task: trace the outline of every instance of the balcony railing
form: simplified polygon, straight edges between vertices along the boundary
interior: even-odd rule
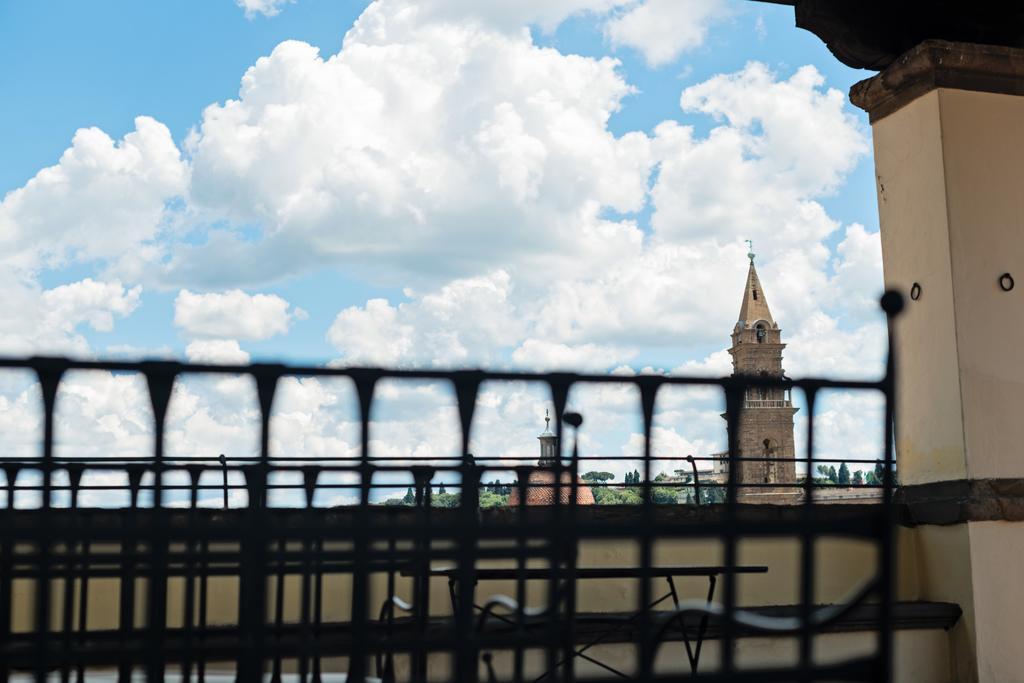
[[[783,399],[776,400],[768,399],[745,399],[743,407],[753,409],[760,408],[792,408],[792,401]]]
[[[664,680],[654,661],[668,639],[701,637],[710,621],[719,644],[715,665],[700,680],[761,681],[806,680],[889,681],[891,668],[894,546],[892,425],[895,363],[890,355],[884,377],[876,381],[538,373],[92,361],[40,358],[0,360],[0,368],[29,369],[37,377],[44,411],[39,458],[0,458],[8,495],[0,513],[0,681],[58,678],[67,680],[214,680],[213,671],[226,671],[237,681],[329,680],[345,672],[350,683],[374,676],[389,680],[525,680],[525,659],[540,657],[557,680],[577,681],[578,636],[591,627],[576,605],[582,544],[628,540],[637,548],[634,566],[619,571],[636,585],[635,614],[618,636],[636,647],[635,681]],[[519,498],[525,504],[528,486],[552,486],[552,506],[481,514],[478,501],[488,468],[509,469],[468,452],[480,384],[489,380],[542,382],[548,387],[556,416],[578,426],[565,411],[569,392],[577,384],[631,385],[638,391],[644,441],[639,503],[630,519],[583,512],[577,502],[580,468],[589,461],[556,418],[558,462],[548,483],[530,483],[531,467],[516,467]],[[806,398],[806,453],[796,459],[810,469],[814,448],[815,399],[825,389],[880,393],[886,403],[880,502],[825,515],[814,503],[813,478],[762,486],[802,495],[800,504],[779,515],[742,514],[735,433],[749,388],[797,390]],[[697,525],[656,505],[651,438],[658,393],[672,386],[714,388],[725,396],[730,468],[722,503]],[[80,369],[139,374],[145,379],[154,417],[154,451],[146,458],[67,458],[54,453],[54,409],[60,383],[69,371]],[[165,423],[174,382],[184,373],[254,378],[259,410],[259,454],[251,458],[168,458],[165,453]],[[301,460],[271,457],[271,415],[278,382],[286,376],[348,377],[356,390],[361,446],[358,456]],[[455,460],[412,464],[373,454],[370,440],[375,391],[388,378],[450,383],[456,400],[462,450]],[[799,542],[799,604],[787,615],[742,608],[738,599],[739,545],[750,538],[789,537]],[[713,599],[677,600],[667,611],[651,611],[656,546],[669,541],[704,539],[720,544],[719,589]],[[826,607],[815,606],[816,542],[826,535],[851,538],[875,548],[873,572],[848,600]],[[873,651],[823,663],[815,656],[815,638],[841,618],[869,604],[878,618]],[[787,636],[799,644],[790,666],[744,666],[736,657],[735,643],[747,635]],[[402,508],[371,505],[371,492],[393,473],[406,473],[415,483],[415,506]],[[483,565],[512,571],[510,595],[481,601],[474,591]],[[444,511],[429,506],[431,480],[443,472],[459,479],[458,507]],[[118,510],[87,508],[82,494],[117,488],[127,492],[128,507]],[[451,616],[439,615],[430,588],[440,562],[448,568]],[[243,502],[229,509],[200,507],[201,494],[210,489],[244,493]],[[538,566],[549,570],[540,608],[528,608],[527,584]],[[326,489],[350,491],[353,505],[320,507],[315,494]],[[122,474],[126,484],[86,484],[86,471]],[[882,297],[890,322],[903,305],[898,294]],[[291,506],[270,506],[271,493],[292,490]],[[15,501],[29,490],[39,505],[22,510]],[[397,582],[409,582],[409,600],[398,597]],[[214,618],[218,605],[228,604],[229,619]],[[93,618],[100,608],[110,623]],[[409,669],[396,672],[399,656]]]

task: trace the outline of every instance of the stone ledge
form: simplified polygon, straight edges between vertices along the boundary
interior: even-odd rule
[[[109,542],[120,541],[126,527],[143,536],[159,520],[176,539],[206,535],[213,541],[237,541],[247,518],[247,509],[204,509],[191,510],[164,509],[159,516],[150,509],[68,509],[2,511],[7,523],[0,526],[0,537],[20,542],[32,539],[44,524],[54,533]],[[972,521],[1024,521],[1024,478],[1012,479],[962,480],[899,487],[894,495],[893,512],[896,522],[905,526],[955,524]],[[729,518],[726,504],[684,505],[655,505],[647,517],[642,506],[618,505],[610,506],[592,505],[576,507],[574,520],[583,530],[627,530],[639,522],[651,523],[657,531],[679,532],[686,528],[725,524]],[[262,518],[271,533],[286,533],[290,530],[325,531],[329,537],[344,536],[361,513],[354,507],[265,510]],[[374,530],[406,530],[420,527],[441,528],[461,524],[460,509],[431,508],[429,512],[415,508],[376,506],[363,513],[363,524]],[[813,525],[821,531],[829,526],[863,530],[885,519],[881,500],[858,502],[821,500],[813,505]],[[569,513],[567,507],[535,506],[521,510],[507,507],[480,510],[478,519],[482,529],[499,529],[525,524],[533,534],[565,521]],[[765,526],[800,533],[805,516],[804,504],[736,504],[734,522],[743,525]]]
[[[910,526],[923,525],[950,525],[973,521],[1024,521],[1024,478],[1001,479],[958,480],[900,487],[894,499],[900,514],[902,523]]]
[[[945,88],[1014,95],[1024,95],[1024,48],[1019,48],[935,40],[926,40],[902,55],[878,75],[854,84],[850,90],[850,99],[853,104],[868,112],[870,121],[874,123],[934,89]]]

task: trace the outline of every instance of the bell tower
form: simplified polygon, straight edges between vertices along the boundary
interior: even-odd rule
[[[736,442],[739,456],[745,458],[768,458],[760,461],[740,460],[734,481],[738,485],[751,483],[768,484],[796,484],[794,432],[794,415],[797,409],[793,407],[789,391],[781,388],[747,387],[739,418]],[[781,332],[771,313],[754,264],[755,255],[748,240],[750,262],[738,320],[732,331],[730,353],[733,363],[733,376],[784,377]],[[755,496],[764,502],[784,496],[790,499],[797,489],[740,488],[740,498],[752,503]]]

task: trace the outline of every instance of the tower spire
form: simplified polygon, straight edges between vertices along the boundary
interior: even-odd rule
[[[759,321],[763,321],[770,325],[776,324],[770,310],[754,264],[755,253],[753,253],[751,241],[747,240],[749,251],[747,255],[750,261],[738,321],[747,327]]]

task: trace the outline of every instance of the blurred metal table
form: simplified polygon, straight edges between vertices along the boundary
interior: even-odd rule
[[[763,565],[740,565],[729,567],[721,565],[678,565],[651,567],[645,570],[639,567],[617,566],[562,568],[477,568],[473,571],[476,581],[540,580],[557,581],[615,579],[665,579],[668,591],[628,618],[574,651],[573,657],[579,657],[623,678],[630,676],[588,655],[587,651],[621,629],[634,623],[641,615],[670,599],[677,610],[680,602],[674,579],[686,577],[706,577],[709,583],[706,600],[709,604],[713,599],[718,577],[727,574],[759,574],[768,572],[768,567]],[[702,615],[695,638],[692,643],[680,617],[680,627],[691,671],[696,674],[708,619],[707,615]],[[457,585],[459,569],[454,567],[436,567],[428,570],[427,576],[447,578],[453,612],[457,607]],[[495,618],[510,624],[515,622],[499,614]],[[402,576],[416,575],[413,569],[402,570]],[[535,679],[535,683],[550,675],[550,670]],[[560,660],[555,666],[560,666],[566,660]],[[482,610],[481,606],[474,604],[475,609]]]

